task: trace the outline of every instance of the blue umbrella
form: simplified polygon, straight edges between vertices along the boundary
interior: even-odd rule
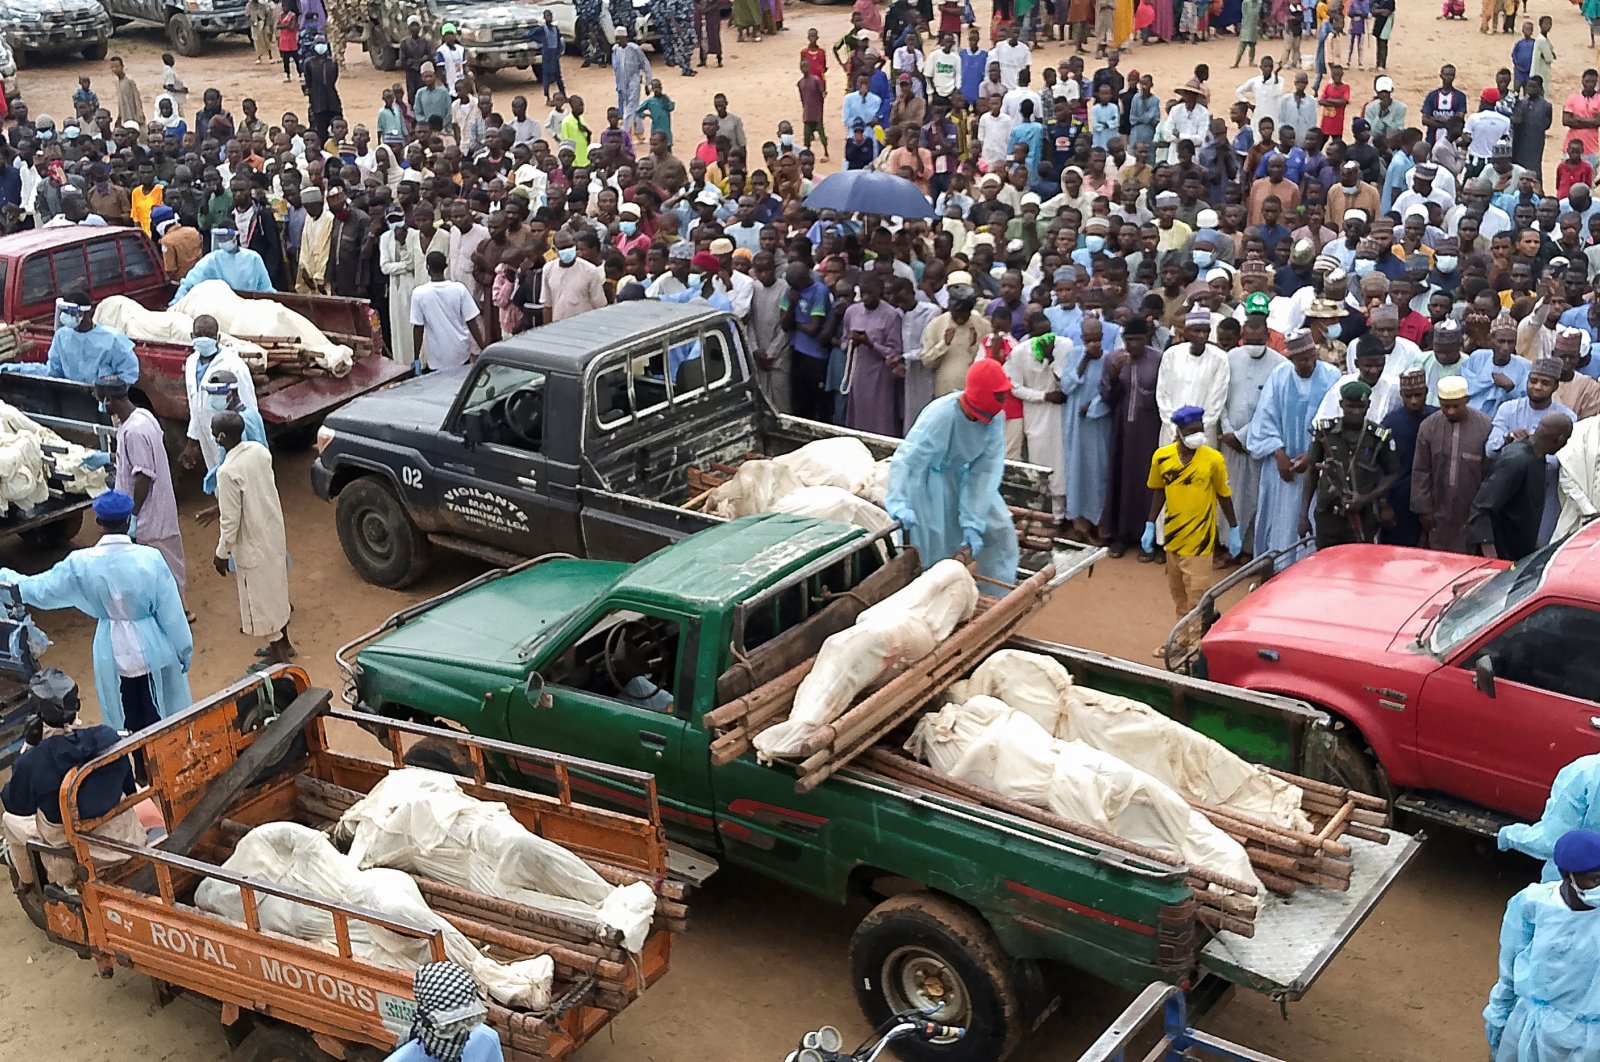
[[[931,203],[914,183],[902,177],[873,170],[848,170],[826,176],[803,202],[806,207],[814,209],[832,209],[841,213],[864,213],[912,218],[930,218],[935,216]]]

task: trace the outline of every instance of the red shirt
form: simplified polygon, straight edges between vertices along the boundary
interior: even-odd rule
[[[1557,166],[1556,177],[1557,197],[1564,199],[1568,196],[1571,186],[1577,183],[1592,185],[1594,176],[1593,167],[1586,161],[1580,160],[1576,164],[1564,160]]]
[[[1318,127],[1326,136],[1342,138],[1345,124],[1345,112],[1351,99],[1351,88],[1349,84],[1336,84],[1329,82],[1323,86],[1319,99],[1322,116]]]

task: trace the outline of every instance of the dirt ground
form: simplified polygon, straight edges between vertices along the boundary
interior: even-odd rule
[[[1348,1062],[1482,1057],[1481,1009],[1494,976],[1497,929],[1505,900],[1535,874],[1531,862],[1494,855],[1466,837],[1437,831],[1413,866],[1286,1022],[1264,998],[1239,994],[1202,1024],[1212,1031],[1295,1062]],[[590,1062],[686,1062],[703,1058],[780,1059],[804,1030],[828,1021],[861,1033],[845,962],[849,934],[863,911],[836,908],[749,874],[725,870],[694,898],[692,931],[679,942],[672,974],[579,1056]],[[226,1053],[214,1016],[188,1001],[157,1011],[146,981],[126,973],[102,982],[91,966],[48,944],[7,900],[0,903],[0,1037],[6,1058],[211,1062]],[[337,687],[334,648],[411,602],[448,588],[479,570],[474,562],[445,557],[423,584],[402,595],[365,585],[347,567],[337,545],[330,508],[313,497],[307,477],[308,453],[279,455],[279,481],[291,527],[296,644],[314,681]],[[827,43],[847,24],[846,8],[791,4],[788,33],[756,45],[737,45],[728,31],[726,68],[707,68],[692,82],[667,74],[668,92],[676,98],[680,153],[685,154],[713,92],[726,91],[755,141],[773,136],[778,119],[796,117],[794,60],[808,26],[819,26]],[[1059,595],[1035,628],[1040,635],[1144,660],[1171,622],[1162,572],[1129,560],[1106,563]],[[1474,23],[1439,23],[1429,3],[1402,6],[1391,71],[1413,116],[1441,61],[1454,61],[1470,95],[1507,59],[1511,38],[1479,36]],[[249,664],[252,644],[238,632],[235,589],[209,568],[215,531],[187,522],[191,604],[198,615],[192,683],[198,695],[234,678]],[[235,114],[240,96],[254,95],[269,120],[303,99],[270,70],[253,66],[244,42],[209,42],[206,56],[179,64],[196,100],[205,86],[218,86]],[[1128,997],[1085,976],[1063,986],[1064,1006],[1020,1057],[1030,1062],[1070,1060],[1105,1027]],[[1196,61],[1213,64],[1212,84],[1224,93],[1241,79],[1230,70],[1233,42],[1137,49],[1122,66],[1155,71],[1160,86],[1183,81]],[[34,111],[61,115],[80,71],[90,73],[107,98],[111,83],[103,65],[46,61],[23,71],[24,92]],[[1534,10],[1557,18],[1555,100],[1563,99],[1593,59],[1576,7],[1545,1]],[[48,613],[40,621],[56,642],[45,659],[87,680],[90,626],[74,613]],[[112,48],[149,94],[159,83],[160,34],[138,30],[120,33]],[[389,76],[376,73],[354,48],[342,88],[349,114],[370,115]],[[602,104],[611,95],[609,71],[583,70],[567,59],[568,87]],[[25,571],[40,570],[53,556],[14,551],[3,562]],[[525,76],[492,78],[497,97],[531,89]],[[1351,71],[1362,101],[1371,71]],[[190,484],[180,500],[186,514],[198,507]],[[1553,136],[1545,160],[1552,171],[1558,150]],[[1068,54],[1052,45],[1048,59]]]

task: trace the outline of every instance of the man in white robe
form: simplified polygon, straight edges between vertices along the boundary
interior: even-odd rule
[[[1053,516],[1059,521],[1065,520],[1066,508],[1062,413],[1065,397],[1060,386],[1061,367],[1071,360],[1075,364],[1072,340],[1048,332],[1048,321],[1041,312],[1030,313],[1029,329],[1033,336],[1020,342],[1006,362],[1006,372],[1012,383],[1012,394],[1022,402],[1026,461],[1048,468]]]
[[[269,663],[286,662],[295,654],[287,633],[290,614],[286,538],[281,506],[274,480],[270,453],[263,444],[244,440],[244,419],[233,411],[224,411],[213,417],[212,430],[226,455],[218,471],[219,539],[213,563],[218,573],[225,577],[232,572],[237,581],[243,633],[271,640],[259,654]]]
[[[1262,462],[1254,534],[1255,556],[1290,548],[1301,538],[1299,527],[1306,510],[1303,498],[1304,477],[1307,471],[1305,458],[1311,439],[1311,429],[1319,403],[1339,378],[1338,369],[1317,358],[1315,344],[1308,330],[1287,337],[1288,364],[1281,365],[1269,376],[1244,441],[1251,458]],[[1285,554],[1274,566],[1280,571],[1301,554]]]

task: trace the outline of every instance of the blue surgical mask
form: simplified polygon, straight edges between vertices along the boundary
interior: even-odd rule
[[[630,221],[620,221],[619,228],[623,235],[632,236],[637,232],[638,226],[636,222]]]
[[[225,451],[229,448],[219,436],[213,440],[220,451]]]
[[[209,359],[215,356],[219,350],[219,344],[217,340],[208,336],[194,337],[193,346],[196,353],[201,359]]]
[[[1098,235],[1089,235],[1085,237],[1086,249],[1092,254],[1101,252],[1105,245],[1105,237]]]
[[[229,406],[229,395],[225,394],[212,394],[208,395],[208,404],[210,409],[217,412],[226,410]]]
[[[100,413],[108,413],[108,404],[104,401],[99,401],[97,404],[97,408]]]
[[[575,247],[568,247],[557,250],[557,259],[563,264],[570,264],[575,261],[577,254]]]
[[[1376,269],[1376,260],[1357,259],[1354,263],[1354,271],[1357,276],[1364,276],[1370,274]]]
[[[397,220],[389,222],[389,228],[391,232],[397,233],[402,232],[405,228],[405,222],[402,220]]]
[[[1327,329],[1327,337],[1331,339],[1338,339],[1342,330],[1342,322],[1336,322]]]
[[[70,311],[64,310],[60,312],[60,321],[63,328],[74,329],[78,327],[82,319],[82,315],[75,311]]]
[[[1457,256],[1447,255],[1441,255],[1436,258],[1436,267],[1437,271],[1443,274],[1449,274],[1455,272],[1458,266],[1459,260]]]
[[[1577,889],[1574,885],[1574,890],[1581,901],[1592,908],[1600,908],[1600,887],[1584,890]]]
[[[1198,266],[1203,268],[1208,267],[1214,262],[1215,258],[1213,252],[1196,249],[1191,252],[1193,262]]]

